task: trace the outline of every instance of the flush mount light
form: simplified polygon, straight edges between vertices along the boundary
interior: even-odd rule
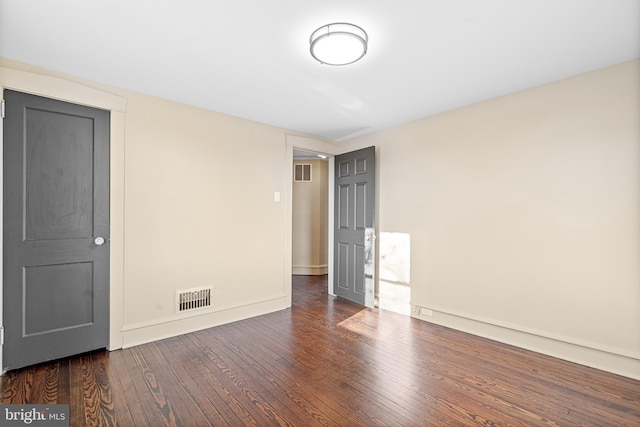
[[[312,33],[310,40],[310,52],[312,56],[322,64],[335,65],[345,65],[353,63],[361,59],[367,52],[368,37],[366,32],[358,26],[347,23],[333,23],[322,26]]]

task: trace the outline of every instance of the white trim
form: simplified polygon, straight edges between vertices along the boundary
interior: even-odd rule
[[[312,138],[295,135],[286,135],[286,165],[293,165],[293,153],[294,149],[327,156],[328,170],[328,262],[327,270],[328,278],[328,293],[333,295],[333,279],[334,235],[333,231],[334,227],[334,187],[335,155],[340,154],[340,147],[331,143]],[[285,239],[285,250],[284,254],[285,262],[285,277],[288,277],[288,288],[289,296],[291,293],[291,282],[290,278],[293,271],[292,260],[292,216],[293,204],[292,200],[293,186],[293,167],[285,167],[286,171],[285,182],[289,183],[286,188]]]
[[[287,295],[276,298],[262,300],[240,306],[226,308],[200,315],[185,317],[175,317],[158,320],[154,322],[143,323],[127,326],[123,333],[123,339],[122,348],[126,348],[205,329],[285,309],[289,306]]]
[[[432,316],[418,315],[411,315],[415,318],[500,342],[594,368],[631,378],[640,380],[640,360],[632,355],[620,354],[566,341],[557,337],[551,337],[514,328],[447,312],[438,310],[437,308],[429,307],[432,311]]]
[[[453,310],[449,310],[438,306],[429,306],[428,308],[441,313],[482,323],[497,326],[501,328],[515,331],[525,333],[532,336],[536,336],[590,349],[638,360],[640,363],[640,352],[635,352],[585,340],[581,340],[574,337],[563,336],[563,335],[515,324],[509,322],[505,322]]]
[[[4,67],[0,65],[0,84],[5,88],[69,102],[112,111],[126,112],[127,102],[125,98],[73,82],[59,78],[22,71]]]
[[[335,296],[334,287],[334,261],[335,247],[334,249],[335,242],[334,238],[335,222],[335,205],[334,201],[335,197],[335,157],[331,157],[328,166],[328,228],[329,232],[328,241],[328,259],[328,293]]]
[[[114,350],[122,347],[123,339],[122,331],[124,312],[124,157],[125,131],[125,115],[127,100],[121,97],[70,81],[54,77],[22,71],[0,66],[0,90],[9,89],[111,111],[110,138],[110,278],[110,326],[109,349]],[[0,319],[2,315],[2,278],[0,274]],[[2,197],[2,173],[0,173],[0,208]],[[0,123],[0,145],[2,145],[3,131]],[[0,209],[0,232],[2,225],[2,210]],[[0,248],[0,269],[2,269],[2,254]],[[0,350],[0,366],[2,366],[2,354]],[[2,165],[2,157],[0,153],[0,165]]]
[[[292,274],[297,275],[323,275],[328,274],[328,264],[324,264],[320,265],[292,265]]]
[[[261,298],[257,298],[252,300],[246,301],[239,305],[229,305],[219,306],[214,304],[210,307],[206,307],[203,311],[183,312],[178,315],[167,316],[162,318],[158,318],[148,321],[134,323],[123,326],[122,331],[126,332],[158,326],[159,327],[166,324],[174,322],[180,322],[187,318],[207,316],[218,313],[229,312],[250,306],[259,306],[265,304],[271,304],[275,301],[279,302],[286,299],[287,295],[282,294]],[[204,329],[211,326],[206,326],[199,329]],[[278,309],[288,308],[285,306]]]

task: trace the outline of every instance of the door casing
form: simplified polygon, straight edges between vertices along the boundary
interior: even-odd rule
[[[71,81],[43,74],[36,74],[15,68],[6,68],[0,64],[0,95],[4,94],[4,89],[9,89],[103,109],[111,112],[110,137],[110,226],[111,230],[110,253],[110,332],[108,349],[112,350],[122,348],[123,339],[124,289],[124,181],[125,113],[127,109],[127,102],[125,98]],[[3,194],[2,170],[0,168],[0,235],[3,235],[3,208],[2,204]],[[2,306],[2,275],[0,275],[0,319],[3,319]],[[0,118],[0,145],[3,145],[3,120]],[[6,370],[2,358],[2,351],[0,351],[0,364],[3,374]],[[2,269],[3,250],[0,244],[0,269]],[[0,166],[4,163],[0,149]]]
[[[324,142],[316,139],[294,135],[287,135],[286,153],[287,165],[293,165],[293,153],[294,149],[328,156],[327,157],[328,167],[328,198],[328,228],[329,232],[328,239],[328,293],[335,296],[334,287],[334,264],[335,242],[334,233],[335,215],[334,217],[335,203],[334,199],[335,193],[335,156],[345,152],[335,145]],[[287,272],[288,281],[286,286],[290,298],[291,294],[291,270],[292,272],[291,259],[292,250],[291,243],[292,221],[292,196],[293,180],[292,167],[287,168],[286,180],[289,184],[286,187],[286,199],[288,202],[286,209],[287,216],[285,221],[287,234],[285,240],[288,249],[285,252],[285,272]],[[374,216],[374,222],[377,230],[377,213]],[[375,289],[377,289],[377,283],[375,283],[374,298],[378,298],[375,294]],[[375,279],[377,282],[377,274],[375,274]],[[376,176],[376,188],[378,184]],[[377,241],[374,241],[374,245],[377,245]]]

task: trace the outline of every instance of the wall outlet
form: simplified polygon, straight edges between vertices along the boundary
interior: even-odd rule
[[[412,315],[415,316],[420,316],[421,312],[421,307],[417,306],[413,306]]]
[[[420,310],[420,314],[424,316],[433,316],[433,311],[431,309],[425,308],[421,308]]]

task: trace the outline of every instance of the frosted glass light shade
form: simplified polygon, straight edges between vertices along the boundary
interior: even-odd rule
[[[355,25],[347,23],[333,23],[321,27],[312,33],[310,40],[310,52],[313,57],[321,63],[331,65],[345,65],[353,63],[362,58],[367,52],[368,37],[366,32],[361,28]]]

